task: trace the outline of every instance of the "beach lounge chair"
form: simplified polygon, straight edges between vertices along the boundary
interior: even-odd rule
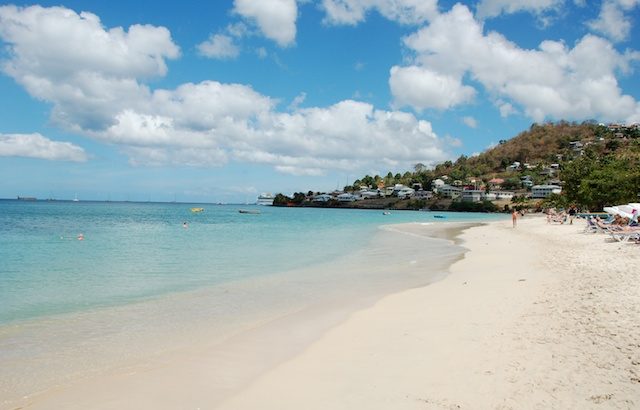
[[[609,233],[614,240],[618,242],[628,242],[629,240],[636,241],[640,240],[640,229],[624,229],[620,230],[611,230]]]

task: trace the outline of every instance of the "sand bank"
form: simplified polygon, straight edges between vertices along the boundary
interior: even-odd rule
[[[469,250],[465,258],[452,266],[450,275],[438,283],[387,297],[371,308],[354,314],[348,321],[328,332],[302,354],[267,373],[240,394],[224,403],[221,409],[537,409],[640,408],[640,245],[609,243],[604,237],[577,233],[582,225],[547,225],[542,218],[528,217],[514,230],[509,222],[498,222],[467,230],[461,237]]]

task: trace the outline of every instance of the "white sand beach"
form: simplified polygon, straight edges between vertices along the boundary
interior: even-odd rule
[[[640,403],[640,245],[610,243],[602,236],[579,234],[583,222],[572,225],[548,225],[540,217],[524,217],[514,229],[505,221],[465,230],[461,238],[471,251],[451,268],[451,275],[432,285],[387,297],[372,308],[356,313],[345,323],[333,329],[299,356],[266,374],[241,393],[220,406],[225,409],[583,409],[595,408],[638,409]]]
[[[136,377],[120,374],[107,376],[31,399],[25,408],[53,408],[246,409],[629,409],[640,408],[640,263],[640,245],[611,243],[604,236],[581,234],[582,222],[571,225],[548,225],[542,217],[526,216],[513,229],[509,220],[466,229],[460,237],[469,252],[450,268],[450,274],[435,284],[387,296],[371,307],[355,312],[300,348],[260,373],[249,384],[230,393],[222,400],[214,395],[223,383],[233,383],[233,374],[226,374],[210,351],[194,351],[188,360],[166,360],[161,372],[138,369],[130,373]],[[265,347],[246,339],[246,366],[251,367],[252,356],[272,354]],[[430,227],[416,224],[403,227],[409,230],[424,230]]]

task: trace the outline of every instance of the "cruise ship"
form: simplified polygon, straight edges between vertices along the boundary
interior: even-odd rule
[[[258,196],[256,204],[259,205],[266,205],[268,206],[273,205],[274,197],[272,194],[268,193],[262,193],[262,194]]]

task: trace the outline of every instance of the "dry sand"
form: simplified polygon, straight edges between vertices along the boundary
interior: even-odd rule
[[[139,372],[133,380],[119,376],[114,379],[105,378],[33,400],[28,408],[262,409],[608,409],[639,409],[640,401],[640,245],[609,243],[604,236],[579,234],[582,225],[547,225],[543,218],[527,216],[513,229],[509,220],[466,229],[460,237],[470,252],[450,268],[451,274],[437,283],[385,297],[373,306],[357,312],[284,361],[275,364],[245,387],[222,402],[213,392],[226,378],[209,352],[201,351],[176,364],[168,361],[162,373]],[[253,354],[268,355],[265,346]],[[409,230],[430,228],[415,224]]]
[[[640,409],[640,245],[611,243],[603,236],[579,234],[582,222],[571,225],[548,225],[540,217],[524,217],[514,230],[509,222],[498,222],[464,231],[462,238],[470,252],[452,267],[450,275],[438,283],[387,297],[371,308],[354,314],[348,321],[328,332],[302,354],[270,371],[238,395],[223,403],[222,409],[626,409]]]

